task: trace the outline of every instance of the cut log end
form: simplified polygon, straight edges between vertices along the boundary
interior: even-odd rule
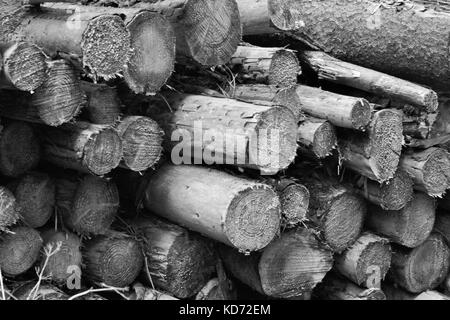
[[[87,104],[84,110],[86,111],[86,115],[90,122],[96,124],[101,124],[110,125],[116,123],[120,116],[121,112],[121,102],[118,96],[116,88],[103,84],[98,84],[82,81],[81,83],[81,87],[87,97]]]
[[[272,56],[271,64],[269,70],[269,77],[268,81],[270,85],[274,85],[282,87],[291,87],[297,83],[297,77],[301,71],[298,59],[296,55],[293,51],[289,50],[279,50]]]
[[[204,65],[220,65],[228,62],[234,53],[241,40],[242,34],[242,29],[240,26],[240,17],[236,1],[232,0],[193,0],[187,2],[184,8],[184,14],[181,23],[188,48],[191,57],[198,62]]]
[[[49,78],[36,91],[32,96],[32,105],[37,109],[40,119],[46,124],[50,126],[58,126],[71,120],[78,114],[85,103],[85,97],[80,87],[78,77],[74,69],[69,63],[64,60],[56,60],[49,63]]]
[[[361,232],[366,211],[366,206],[364,200],[357,196],[350,193],[344,193],[334,200],[325,219],[322,224],[323,236],[329,246],[336,252],[341,252],[355,242]]]
[[[124,72],[124,78],[131,90],[135,92],[150,95],[154,95],[166,82],[173,71],[175,56],[175,36],[174,31],[171,25],[164,17],[157,13],[146,11],[136,15],[127,27],[131,35],[131,46],[133,50],[130,59]]]
[[[277,191],[279,195],[282,211],[282,219],[285,224],[289,226],[293,226],[305,220],[308,211],[310,194],[307,188],[303,185],[294,183],[286,184],[281,183]]]
[[[414,192],[413,189],[413,182],[410,176],[403,170],[399,169],[391,180],[381,186],[381,197],[379,205],[385,210],[399,210],[403,208],[412,200]]]
[[[351,118],[352,124],[354,129],[358,130],[362,130],[368,126],[370,122],[372,109],[370,105],[367,100],[363,99],[359,99],[355,104],[351,112]]]
[[[119,165],[123,153],[121,140],[117,132],[112,129],[103,129],[92,137],[85,145],[84,150],[83,165],[90,170],[93,174],[99,175],[103,175],[108,173]]]
[[[10,123],[4,127],[0,140],[0,171],[3,175],[11,177],[16,177],[28,171],[38,165],[41,155],[40,142],[33,128],[28,123],[16,121]]]
[[[3,58],[4,64],[3,66],[5,74],[11,84],[16,88],[23,91],[33,91],[43,84],[47,77],[47,67],[46,56],[41,49],[34,45],[22,42],[21,42],[14,45],[5,52]]]
[[[16,201],[14,196],[7,188],[0,186],[0,231],[6,231],[8,227],[13,225],[18,221],[19,217],[16,207]]]
[[[262,185],[259,185],[240,191],[239,195],[234,198],[228,208],[225,224],[225,232],[229,241],[237,248],[244,252],[262,249],[270,243],[279,231],[280,223],[280,202],[278,196],[273,190]]]
[[[86,30],[84,31],[81,44],[83,56],[83,63],[95,77],[101,77],[107,80],[115,77],[125,66],[129,59],[130,51],[130,34],[121,18],[114,15],[103,15],[91,20]]]
[[[9,276],[16,276],[22,274],[32,267],[37,260],[42,246],[42,240],[38,232],[32,228],[24,227],[17,227],[11,230],[11,233],[4,235],[0,241],[0,267],[3,273]]]
[[[443,195],[449,186],[450,180],[450,158],[448,152],[442,149],[436,149],[428,158],[424,165],[422,170],[425,190],[428,194],[435,197],[439,197]]]
[[[292,4],[288,1],[275,1],[267,1],[268,5],[269,14],[270,22],[278,29],[284,31],[294,31],[298,30],[304,26],[302,17],[296,9],[292,8]]]
[[[424,99],[424,106],[426,107],[426,111],[429,112],[436,112],[439,106],[438,96],[437,93],[431,90],[429,90],[424,96],[423,101]]]
[[[330,155],[337,145],[337,141],[336,130],[334,126],[330,123],[328,121],[317,119],[312,120],[312,119],[307,119],[300,124],[298,130],[298,135],[299,143],[306,146],[314,155],[320,159],[324,158]]]
[[[135,171],[144,171],[147,169],[156,165],[160,159],[162,154],[163,131],[155,121],[147,117],[131,116],[123,119],[117,127],[120,136],[122,140],[123,150],[123,164],[129,169]]]

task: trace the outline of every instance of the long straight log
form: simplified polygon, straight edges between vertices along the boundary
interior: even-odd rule
[[[399,6],[395,3],[382,4],[374,0],[353,1],[327,0],[323,1],[301,0],[270,0],[269,4],[273,7],[278,6],[277,16],[282,17],[286,23],[295,22],[301,26],[297,32],[293,32],[295,37],[322,49],[340,59],[416,82],[428,84],[441,89],[448,88],[450,81],[450,69],[448,65],[448,42],[450,22],[449,14],[424,9],[421,5],[409,3]],[[239,2],[241,12],[252,12],[253,8],[248,6],[248,1],[243,1],[247,8]],[[243,26],[251,18],[242,15]],[[263,28],[258,33],[268,33]],[[416,30],[412,34],[409,30]]]
[[[410,150],[404,153],[403,153],[399,166],[411,176],[414,182],[414,189],[425,192],[431,196],[436,197],[441,197],[450,186],[450,154],[443,149],[434,147],[421,151]]]
[[[107,126],[101,125],[95,125],[82,121],[71,124],[65,124],[57,128],[45,127],[41,128],[41,134],[43,141],[43,159],[55,165],[65,168],[70,168],[81,172],[90,173],[101,176],[108,173],[119,165],[122,155],[122,145],[121,140],[117,132],[113,129]]]
[[[223,246],[220,247],[220,254],[228,271],[235,277],[253,289],[260,293],[273,298],[291,298],[298,297],[311,292],[317,284],[321,282],[325,275],[332,268],[333,260],[332,253],[321,245],[312,232],[306,229],[300,228],[284,233],[267,247],[260,253],[254,253],[248,257],[229,247]]]
[[[18,42],[8,45],[0,45],[0,57],[2,61],[0,71],[0,88],[14,88],[19,90],[32,92],[44,83],[47,77],[47,58],[43,51],[36,45],[25,42]]]
[[[366,91],[381,96],[399,100],[416,106],[425,108],[427,112],[435,112],[438,107],[438,96],[433,90],[393,76],[339,60],[323,52],[317,51],[306,51],[301,53],[301,59],[315,71],[320,79]]]
[[[117,89],[104,84],[97,84],[83,81],[80,83],[81,87],[87,98],[87,102],[85,107],[83,110],[84,114],[88,121],[94,124],[111,125],[117,122],[120,118],[122,105],[117,93]]]
[[[388,300],[450,300],[450,297],[443,294],[437,291],[432,290],[428,290],[418,294],[411,293],[403,290],[393,285],[384,284],[382,288],[385,293]]]
[[[297,144],[296,139],[296,124],[293,114],[286,108],[278,106],[266,106],[243,102],[231,99],[173,93],[165,93],[163,99],[154,99],[150,104],[152,108],[148,115],[157,121],[165,131],[167,143],[172,151],[172,160],[177,164],[190,164],[192,156],[196,165],[204,162],[208,164],[227,164],[258,169],[265,173],[272,174],[284,169],[292,162],[296,155]],[[169,112],[167,105],[172,108],[174,112]],[[183,156],[179,155],[182,150]]]
[[[449,266],[450,251],[441,235],[432,233],[428,239],[419,246],[413,249],[409,249],[401,247],[393,247],[392,265],[388,275],[396,284],[411,293],[417,293],[436,288],[445,278],[448,272]]]
[[[352,246],[347,249],[341,254],[335,257],[335,269],[344,276],[358,285],[367,288],[379,288],[382,280],[384,279],[391,265],[391,248],[388,240],[369,232],[364,232],[356,241]]]
[[[97,234],[104,234],[107,232],[115,218],[119,207],[119,196],[117,188],[114,182],[88,175],[80,179],[73,177],[58,177],[55,179],[56,185],[56,208],[61,215],[64,223],[75,232],[82,235]]]
[[[214,272],[216,263],[216,258],[209,241],[202,237],[190,232],[179,226],[151,216],[141,217],[133,221],[132,220],[131,225],[139,236],[141,236],[144,240],[142,244],[146,260],[143,272],[150,284],[162,289],[178,298],[184,298],[193,297],[208,281]]]
[[[340,127],[364,131],[370,122],[371,116],[371,107],[367,100],[353,97],[336,94],[331,92],[322,90],[318,88],[301,85],[296,86],[296,92],[300,101],[301,110],[310,115],[319,118],[328,120],[333,124]]]
[[[29,41],[41,47],[48,55],[53,56],[61,52],[78,61],[88,74],[95,78],[99,77],[107,79],[113,78],[124,69],[130,54],[130,35],[123,21],[118,15],[110,14],[102,14],[61,10],[41,7],[23,8],[5,6],[0,18],[5,31],[0,38],[5,42],[16,41]]]
[[[351,132],[344,133],[339,141],[339,151],[345,166],[373,180],[383,183],[391,179],[394,175],[397,169],[404,140],[402,133],[402,115],[400,111],[389,109],[384,109],[375,113],[365,134],[358,134]]]
[[[6,231],[8,227],[12,226],[18,221],[20,217],[18,213],[18,209],[16,205],[16,200],[13,193],[8,189],[0,185],[0,232]]]
[[[301,68],[295,52],[289,49],[260,47],[248,45],[240,45],[237,49],[229,63],[229,65],[232,71],[238,73],[238,77],[240,82],[259,83],[284,87],[291,87],[297,83],[297,77],[301,72]]]
[[[267,185],[258,182],[237,177],[214,169],[210,169],[198,166],[186,166],[164,165],[151,176],[149,181],[144,187],[143,203],[146,208],[156,214],[220,242],[237,248],[242,251],[252,251],[261,249],[271,242],[279,231],[280,223],[280,201],[274,190]]]
[[[368,209],[368,215],[366,221],[367,226],[375,232],[387,237],[390,241],[411,248],[416,247],[425,241],[432,231],[435,220],[435,203],[434,199],[423,193],[416,192],[411,202],[406,205],[403,209],[396,211],[386,211],[375,205],[371,205]]]

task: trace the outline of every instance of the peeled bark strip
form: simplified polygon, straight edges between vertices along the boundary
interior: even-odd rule
[[[73,269],[72,268],[77,267],[81,269],[82,256],[81,251],[81,239],[74,234],[67,232],[48,230],[42,234],[45,246],[50,245],[55,249],[60,246],[59,250],[47,260],[47,264],[43,274],[54,282],[61,285],[66,285],[69,277],[73,275]],[[43,254],[41,265],[41,267],[46,258]]]
[[[131,284],[137,277],[143,266],[144,259],[138,242],[125,234],[114,233],[104,236],[98,236],[88,241],[83,249],[83,262],[86,275],[92,281],[100,282],[113,287],[125,287]]]
[[[2,270],[2,274],[8,276],[16,276],[22,274],[32,267],[38,258],[43,242],[38,232],[32,228],[24,227],[15,227],[8,233],[2,234],[2,238],[0,240],[0,269]]]
[[[356,65],[339,60],[323,52],[317,51],[306,51],[301,54],[302,60],[306,62],[318,75],[319,79],[321,79],[348,86],[372,93],[381,96],[395,99],[403,101],[419,107],[425,107],[426,111],[433,112],[437,110],[438,106],[438,96],[433,90],[402,79]]]
[[[399,288],[393,285],[383,284],[383,290],[385,293],[388,300],[445,300],[450,300],[450,297],[447,296],[437,291],[432,290],[428,290],[419,294],[410,293]]]
[[[308,215],[309,220],[318,227],[322,238],[327,245],[335,252],[341,252],[354,243],[361,233],[366,212],[366,206],[363,199],[345,186],[324,177],[312,177],[310,178],[300,178],[300,182],[304,184],[308,189],[310,193],[310,209]]]
[[[57,212],[61,214],[66,225],[74,231],[81,235],[92,234],[103,234],[107,232],[116,216],[119,206],[119,196],[117,188],[113,182],[93,176],[87,175],[81,180],[75,178],[71,179],[63,177],[56,179],[56,202]]]
[[[308,189],[303,185],[289,178],[273,179],[270,178],[262,181],[272,186],[279,196],[281,205],[282,223],[287,226],[294,226],[305,220],[308,211],[310,195]]]
[[[374,231],[389,238],[390,241],[411,248],[417,247],[425,241],[432,231],[435,220],[435,203],[434,199],[423,193],[416,192],[412,201],[407,204],[403,209],[396,211],[386,211],[372,204],[368,210],[369,213],[366,220],[367,226]]]
[[[107,126],[96,125],[81,121],[71,124],[65,124],[57,128],[43,127],[41,128],[43,143],[43,158],[47,161],[63,168],[70,168],[82,172],[90,173],[101,176],[106,174],[118,166],[122,157],[122,142],[117,132]]]
[[[0,139],[0,173],[9,177],[17,177],[37,166],[41,157],[41,151],[40,142],[34,129],[27,123],[19,121],[13,121],[6,124],[1,132]]]
[[[213,169],[196,166],[186,166],[165,165],[157,170],[145,187],[143,204],[149,210],[158,215],[218,241],[237,248],[242,251],[253,251],[261,249],[271,242],[279,231],[280,223],[280,202],[276,193],[268,185],[241,178]]]
[[[121,114],[121,103],[116,88],[103,84],[98,84],[82,81],[81,83],[81,88],[87,97],[87,102],[84,111],[90,123],[97,124],[110,125],[115,123],[119,118]]]
[[[150,274],[152,283],[156,286],[181,299],[192,297],[206,284],[214,272],[216,261],[216,257],[209,241],[179,226],[151,216],[142,217],[132,222],[133,227],[139,236],[143,237],[144,241],[142,243],[147,262],[142,272],[149,282],[148,276]]]
[[[163,151],[162,145],[164,133],[157,123],[150,118],[142,116],[126,116],[115,126],[122,141],[123,149],[123,155],[122,164],[127,168],[134,171],[144,171],[156,165],[160,159]]]
[[[17,209],[22,221],[28,226],[34,228],[38,228],[44,226],[53,214],[55,209],[55,185],[53,180],[47,173],[34,172],[30,172],[8,185],[8,187],[13,193],[16,199]]]
[[[2,60],[2,64],[0,76],[0,87],[13,88],[24,91],[32,92],[42,85],[45,81],[48,75],[47,72],[47,57],[38,46],[25,42],[18,42],[8,46],[4,46],[0,45],[0,57]]]
[[[204,96],[173,93],[166,93],[163,99],[155,99],[150,103],[155,110],[150,110],[149,115],[157,121],[165,131],[167,142],[172,149],[173,158],[180,158],[179,152],[183,150],[183,160],[190,161],[189,152],[194,159],[196,164],[201,164],[203,160],[208,163],[227,164],[258,169],[268,174],[273,174],[289,166],[296,156],[297,143],[296,134],[296,124],[293,114],[286,108],[278,106],[266,106],[248,103],[230,99]],[[169,113],[168,104],[174,111]],[[179,143],[182,136],[183,142]]]
[[[7,8],[0,16],[0,20],[4,25],[6,31],[1,38],[6,42],[23,40],[32,42],[43,49],[48,55],[53,56],[60,52],[66,53],[72,58],[79,60],[81,64],[94,78],[101,77],[108,80],[115,77],[124,67],[128,60],[130,52],[130,35],[123,21],[119,16],[111,14],[100,14],[80,11],[61,10],[43,7],[35,8],[17,8],[13,9]]]
[[[275,298],[294,298],[310,292],[317,284],[321,282],[327,272],[331,269],[333,262],[333,258],[332,253],[321,245],[312,233],[306,229],[301,228],[284,233],[267,247],[260,253],[255,253],[249,256],[244,255],[233,249],[225,246],[220,246],[220,253],[226,268],[235,277],[253,289],[262,294]]]
[[[314,292],[315,296],[323,300],[386,300],[386,296],[382,290],[378,288],[372,288],[368,289],[364,288],[358,286],[352,282],[331,273],[328,273],[321,284],[319,284]]]
[[[8,227],[13,225],[19,220],[19,216],[16,204],[16,199],[11,191],[4,187],[0,185],[0,231],[6,231]]]
[[[411,150],[403,153],[400,163],[400,167],[406,171],[412,178],[414,182],[414,189],[425,192],[434,197],[441,197],[450,186],[450,154],[442,148],[429,148],[425,150],[416,152]]]
[[[388,240],[369,232],[364,232],[356,241],[352,246],[347,249],[341,254],[336,257],[335,268],[338,271],[347,278],[360,286],[369,288],[378,287],[390,268],[391,262],[391,248]]]
[[[449,266],[450,250],[447,246],[442,236],[438,234],[431,234],[427,240],[419,246],[413,249],[408,249],[399,247],[393,248],[392,265],[388,276],[399,286],[411,293],[418,293],[435,288],[444,280],[448,272]]]
[[[383,183],[389,181],[394,175],[397,170],[404,141],[402,133],[402,115],[400,111],[389,109],[384,109],[375,113],[368,128],[367,133],[363,134],[347,133],[339,140],[339,150],[345,166],[373,180]]]
[[[312,154],[319,159],[328,157],[337,146],[336,128],[328,121],[311,117],[306,117],[306,119],[299,124],[298,131],[298,142],[301,147],[300,149]]]
[[[260,47],[248,45],[240,45],[237,49],[229,63],[230,68],[238,73],[243,82],[252,82],[278,86],[283,87],[291,87],[297,83],[297,77],[301,72],[301,68],[295,52],[289,49]]]
[[[301,110],[310,115],[318,118],[325,119],[337,126],[340,127],[364,131],[370,122],[371,116],[371,107],[368,101],[364,99],[341,95],[322,90],[318,88],[301,85],[296,86],[296,92],[301,105]]]
[[[356,182],[355,185],[361,195],[370,202],[379,206],[385,210],[400,210],[406,206],[413,198],[413,182],[411,177],[403,169],[398,168],[392,179],[385,183],[381,184],[377,182],[361,176]]]

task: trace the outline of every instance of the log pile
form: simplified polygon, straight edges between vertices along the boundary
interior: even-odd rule
[[[396,5],[370,0],[353,2],[298,0],[141,0],[25,1],[1,0],[0,5],[0,293],[0,299],[33,300],[229,300],[254,298],[300,300],[450,300],[450,183],[450,95],[444,91],[448,84],[447,41],[450,10],[427,1],[403,1]],[[405,31],[416,27],[415,36]]]

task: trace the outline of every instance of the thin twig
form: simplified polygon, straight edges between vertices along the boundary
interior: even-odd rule
[[[0,269],[0,284],[2,295],[2,300],[6,300],[5,290],[4,287],[3,282],[3,278],[1,268]]]

